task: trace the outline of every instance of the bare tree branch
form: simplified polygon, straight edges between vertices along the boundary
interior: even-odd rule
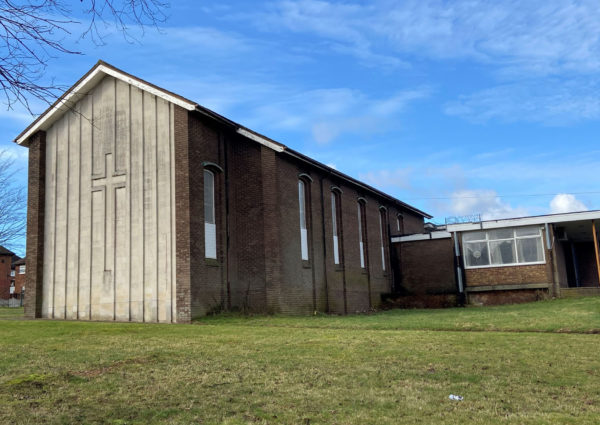
[[[83,53],[66,47],[65,41],[73,36],[68,28],[80,23],[70,17],[71,11],[65,6],[66,0],[0,0],[0,91],[8,108],[12,109],[15,104],[20,103],[32,114],[30,99],[37,99],[50,105],[67,88],[56,85],[53,81],[47,84],[41,84],[49,60],[60,55],[77,55]],[[103,43],[103,35],[111,24],[129,40],[133,40],[128,24],[144,29],[147,25],[155,27],[166,20],[165,10],[169,4],[161,0],[80,0],[85,15],[89,17],[90,24],[78,37],[90,36],[96,44]]]
[[[14,164],[14,160],[7,150],[0,150],[0,245],[16,247],[22,247],[22,242],[25,235],[26,225],[26,202],[27,196],[25,188],[15,183],[15,176],[19,171]]]

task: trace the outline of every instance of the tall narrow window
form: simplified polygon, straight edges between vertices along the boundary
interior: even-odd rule
[[[358,212],[358,226],[359,242],[360,264],[361,268],[366,268],[366,251],[365,247],[366,239],[366,231],[365,227],[366,223],[365,216],[365,206],[363,202],[359,201],[357,204]]]
[[[338,214],[340,210],[339,205],[339,195],[336,191],[332,191],[331,194],[332,221],[333,245],[334,264],[340,264],[340,242],[339,225],[342,224],[338,222]]]
[[[403,216],[402,214],[398,214],[396,217],[397,230],[398,232],[402,232],[403,230]]]
[[[205,258],[217,259],[216,240],[215,194],[215,178],[213,172],[204,169],[204,208],[205,230]]]
[[[299,202],[300,231],[301,241],[301,256],[302,260],[309,260],[308,245],[307,215],[306,200],[306,184],[303,180],[299,180],[298,184]]]
[[[387,236],[386,229],[387,225],[386,216],[386,212],[385,208],[380,208],[379,222],[380,228],[381,253],[382,265],[382,270],[385,272],[386,268],[385,249]]]

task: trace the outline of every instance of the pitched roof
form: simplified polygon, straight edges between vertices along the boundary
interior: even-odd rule
[[[0,246],[0,255],[13,255],[15,254],[11,251],[2,246]]]
[[[26,258],[20,258],[16,257],[12,264],[13,266],[24,265],[26,264]]]
[[[105,62],[100,60],[79,80],[58,99],[43,113],[39,116],[24,130],[20,133],[14,141],[20,145],[27,146],[29,138],[39,130],[46,130],[78,101],[85,95],[105,76],[109,75],[182,107],[189,111],[195,111],[232,129],[239,134],[274,150],[279,153],[287,154],[312,165],[377,195],[385,198],[417,214],[427,218],[433,218],[430,215],[364,183],[289,148],[287,146],[228,119],[221,115],[192,101],[125,72]]]

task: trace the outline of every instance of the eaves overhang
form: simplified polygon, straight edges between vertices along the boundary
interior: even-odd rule
[[[98,61],[94,67],[89,71],[60,97],[44,112],[39,116],[22,132],[17,136],[14,142],[21,145],[26,146],[29,138],[40,130],[45,131],[65,113],[70,109],[106,76],[108,75],[113,77],[179,106],[189,111],[195,110],[199,105],[187,99],[138,78],[102,61]]]

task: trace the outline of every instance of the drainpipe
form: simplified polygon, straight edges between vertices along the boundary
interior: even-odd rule
[[[596,228],[594,219],[592,222],[593,240],[594,242],[595,254],[597,270],[599,281],[599,286],[600,284],[600,254],[598,246],[598,240]]]
[[[555,269],[554,252],[553,248],[554,244],[554,231],[550,232],[550,226],[547,222],[545,224],[546,246],[548,251],[550,251],[550,255],[548,256],[549,266],[551,277],[552,296],[556,297],[558,296],[558,291],[556,286]]]
[[[454,243],[454,247],[456,266],[456,270],[457,280],[458,284],[459,296],[464,304],[465,298],[464,294],[463,273],[461,263],[460,252],[458,240],[458,232],[453,232]]]

